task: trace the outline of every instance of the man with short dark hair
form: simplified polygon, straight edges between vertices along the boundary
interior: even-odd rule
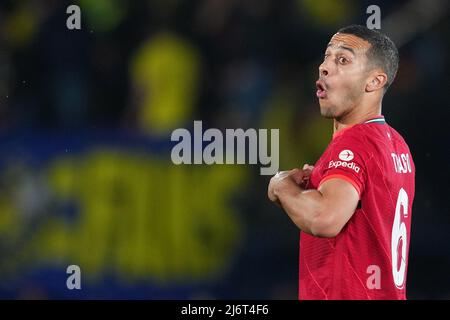
[[[268,189],[268,196],[270,200],[279,204],[301,231],[300,250],[299,299],[406,299],[406,279],[410,236],[411,212],[415,188],[415,168],[409,148],[399,133],[387,124],[381,113],[383,96],[395,77],[398,66],[398,52],[393,42],[380,32],[353,25],[339,30],[331,39],[326,49],[324,60],[319,68],[319,78],[316,83],[321,115],[334,120],[334,134],[331,142],[314,167],[307,164],[302,168],[278,173],[271,179]]]

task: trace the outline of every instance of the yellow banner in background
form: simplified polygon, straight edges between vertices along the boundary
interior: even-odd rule
[[[187,283],[202,280],[211,280],[226,271],[241,239],[242,224],[238,215],[232,208],[232,198],[240,192],[247,178],[248,167],[240,166],[177,166],[155,155],[131,153],[127,151],[95,148],[85,153],[60,155],[52,159],[42,172],[42,183],[49,188],[51,196],[56,202],[70,204],[74,209],[73,217],[67,218],[58,206],[41,218],[37,227],[28,235],[20,253],[4,263],[3,267],[16,273],[25,265],[28,269],[49,264],[75,264],[81,267],[84,278],[94,282],[106,272],[111,273],[128,282],[146,280],[159,283]],[[0,230],[10,230],[3,237],[15,238],[19,234],[24,219],[11,196],[3,195],[0,200],[0,210],[4,213],[0,221]]]

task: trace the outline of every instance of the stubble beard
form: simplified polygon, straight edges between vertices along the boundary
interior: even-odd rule
[[[351,113],[355,106],[355,102],[359,99],[355,89],[348,91],[344,100],[345,101],[344,106],[339,107],[338,105],[334,104],[326,106],[320,106],[320,110],[322,117],[329,119],[334,119],[338,120],[342,118]]]
[[[338,107],[334,105],[329,105],[331,106],[320,106],[320,108],[321,116],[328,119],[333,119],[339,116]]]

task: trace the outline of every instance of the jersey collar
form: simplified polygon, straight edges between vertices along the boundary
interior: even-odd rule
[[[383,115],[379,115],[379,116],[374,117],[364,121],[360,124],[376,123],[379,124],[384,124],[386,123],[385,119]],[[346,131],[354,126],[355,125],[352,125],[342,129],[336,133],[333,134],[333,139],[341,135]]]
[[[375,123],[384,124],[386,123],[385,119],[383,115],[382,115],[366,120],[367,121],[363,122],[364,124],[371,123]]]

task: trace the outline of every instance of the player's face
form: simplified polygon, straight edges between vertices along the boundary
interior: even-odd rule
[[[370,43],[360,38],[353,35],[336,33],[332,38],[326,49],[324,60],[319,67],[319,79],[316,84],[321,113],[325,117],[338,119],[350,113],[360,102],[365,91],[368,74],[366,51],[371,47]]]

